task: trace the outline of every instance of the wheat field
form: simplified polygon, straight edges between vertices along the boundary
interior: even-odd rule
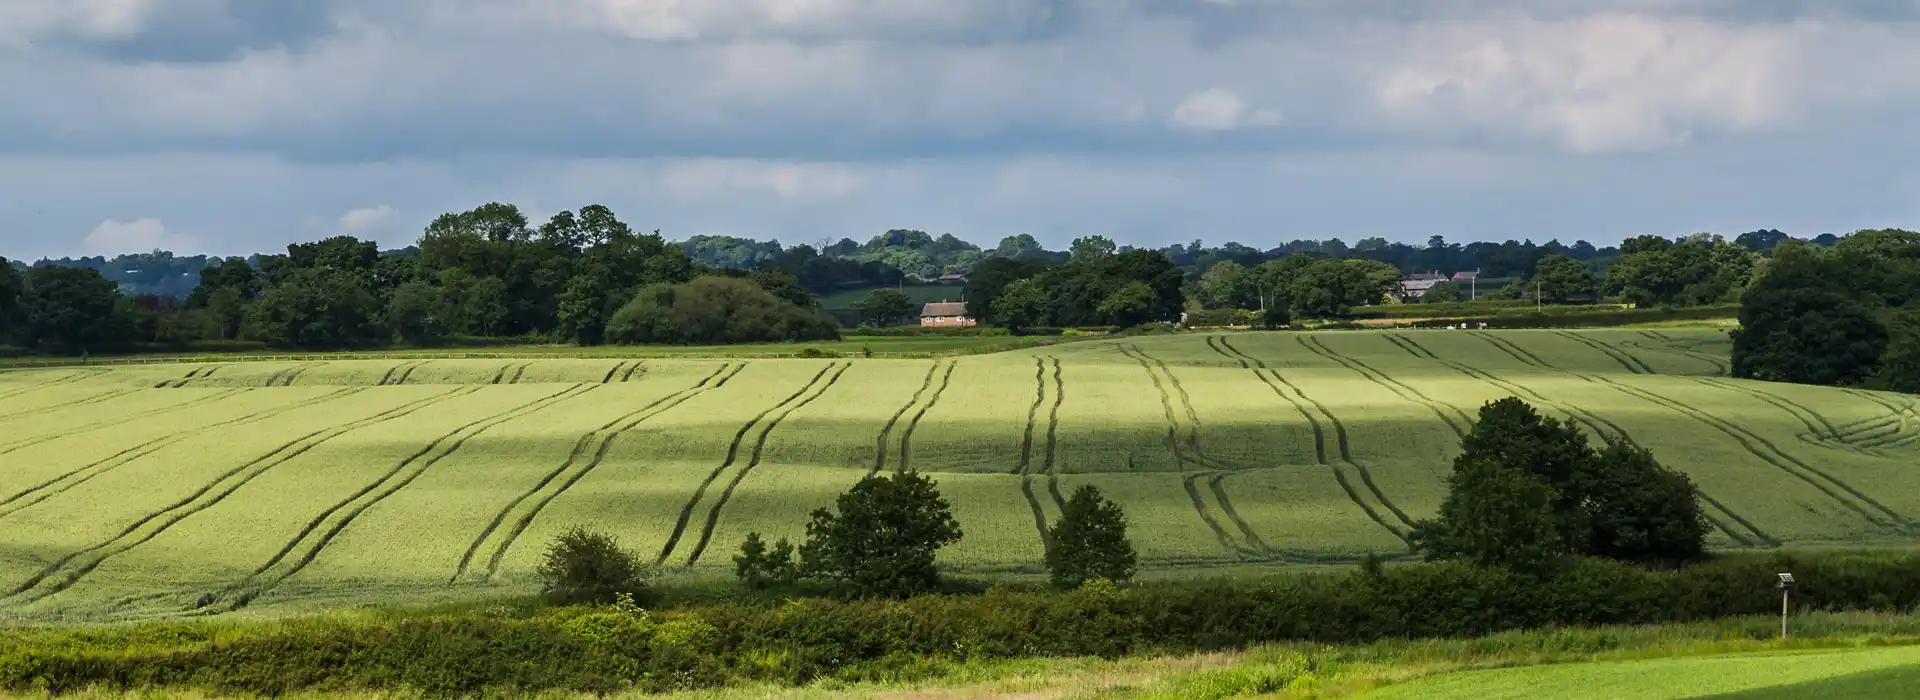
[[[1174,577],[1255,567],[1348,564],[1370,553],[1404,557],[1410,525],[1436,511],[1459,440],[1483,402],[1514,395],[1593,434],[1629,438],[1693,477],[1706,495],[1714,548],[1912,547],[1920,529],[1920,422],[1915,396],[1726,379],[1728,342],[1719,331],[1431,331],[1143,335],[948,359],[542,359],[199,363],[0,372],[0,619],[74,621],[289,610],[379,602],[422,602],[530,592],[542,544],[576,523],[608,530],[673,576],[721,578],[745,533],[800,539],[808,513],[868,474],[911,468],[933,476],[953,505],[966,537],[941,555],[949,570],[982,578],[1031,576],[1042,570],[1043,530],[1072,488],[1093,483],[1124,506],[1146,571]]]

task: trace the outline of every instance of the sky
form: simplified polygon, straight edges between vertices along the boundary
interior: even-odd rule
[[[1002,236],[1029,232],[1053,248],[1093,232],[1133,245],[1232,240],[1260,247],[1298,238],[1615,241],[1631,235],[1780,229],[1799,236],[1920,222],[1920,0],[302,0],[0,0],[0,255],[16,258],[172,250],[180,253],[245,254],[342,233],[404,246],[437,214],[505,200],[540,220],[558,210],[604,203],[633,226],[679,239],[704,232],[803,243],[911,227],[991,245]]]

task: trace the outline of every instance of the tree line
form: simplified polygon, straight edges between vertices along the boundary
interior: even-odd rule
[[[1733,332],[1732,371],[1735,376],[1771,381],[1876,388],[1920,394],[1920,233],[1894,229],[1860,231],[1826,248],[1790,242],[1780,245],[1742,299],[1739,317],[1741,327]]]

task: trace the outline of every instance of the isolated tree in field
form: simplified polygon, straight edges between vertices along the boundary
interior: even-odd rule
[[[1703,559],[1707,523],[1699,505],[1697,488],[1686,475],[1660,465],[1648,450],[1619,440],[1610,440],[1606,448],[1598,452],[1579,480],[1578,487],[1589,529],[1583,553],[1606,558],[1652,564],[1677,564]]]
[[[899,291],[891,289],[879,289],[873,291],[864,299],[853,304],[853,308],[859,313],[863,323],[870,326],[883,328],[900,324],[914,315],[915,307],[911,299]]]
[[[786,538],[780,538],[770,550],[758,532],[749,532],[742,545],[740,553],[733,558],[736,578],[751,588],[762,589],[772,585],[790,585],[798,579],[798,572],[794,547]]]
[[[1557,524],[1554,509],[1555,492],[1551,486],[1532,474],[1485,459],[1474,459],[1456,463],[1448,480],[1449,490],[1436,521],[1421,522],[1412,533],[1416,546],[1430,558],[1460,560],[1483,566],[1508,568],[1519,571],[1538,571],[1571,553]]]
[[[1695,486],[1683,475],[1662,467],[1649,452],[1621,439],[1610,439],[1605,450],[1594,450],[1574,425],[1539,415],[1529,404],[1511,397],[1483,405],[1473,430],[1464,439],[1437,519],[1420,523],[1414,533],[1415,547],[1434,559],[1454,559],[1521,570],[1538,570],[1565,556],[1588,555],[1646,563],[1680,563],[1701,556],[1705,529]]]
[[[1053,585],[1062,588],[1074,588],[1089,580],[1096,579],[1123,582],[1130,580],[1135,571],[1137,562],[1136,552],[1126,534],[1127,520],[1120,506],[1103,498],[1097,488],[1091,485],[1084,485],[1075,491],[1062,510],[1062,515],[1049,530],[1049,546],[1044,556]]]
[[[538,570],[543,583],[542,595],[551,603],[558,605],[613,602],[619,593],[629,594],[637,600],[646,600],[649,592],[645,583],[645,569],[637,555],[621,548],[612,536],[576,526],[557,536],[550,545]]]
[[[940,495],[932,481],[910,470],[889,476],[869,476],[838,497],[835,510],[815,509],[807,528],[808,537],[800,552],[802,575],[838,581],[850,593],[862,597],[905,597],[937,590],[940,581],[934,560],[938,550],[960,540],[963,534],[951,511],[951,505]]]

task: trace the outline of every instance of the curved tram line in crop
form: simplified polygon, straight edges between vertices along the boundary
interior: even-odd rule
[[[469,573],[475,557],[511,517],[513,525],[494,544],[483,578],[490,581],[496,574],[508,551],[546,506],[599,466],[610,451],[615,440],[623,434],[705,392],[720,388],[745,368],[747,363],[724,362],[712,372],[693,385],[651,402],[580,436],[566,460],[526,491],[515,497],[498,512],[467,548],[448,583],[453,583]]]

